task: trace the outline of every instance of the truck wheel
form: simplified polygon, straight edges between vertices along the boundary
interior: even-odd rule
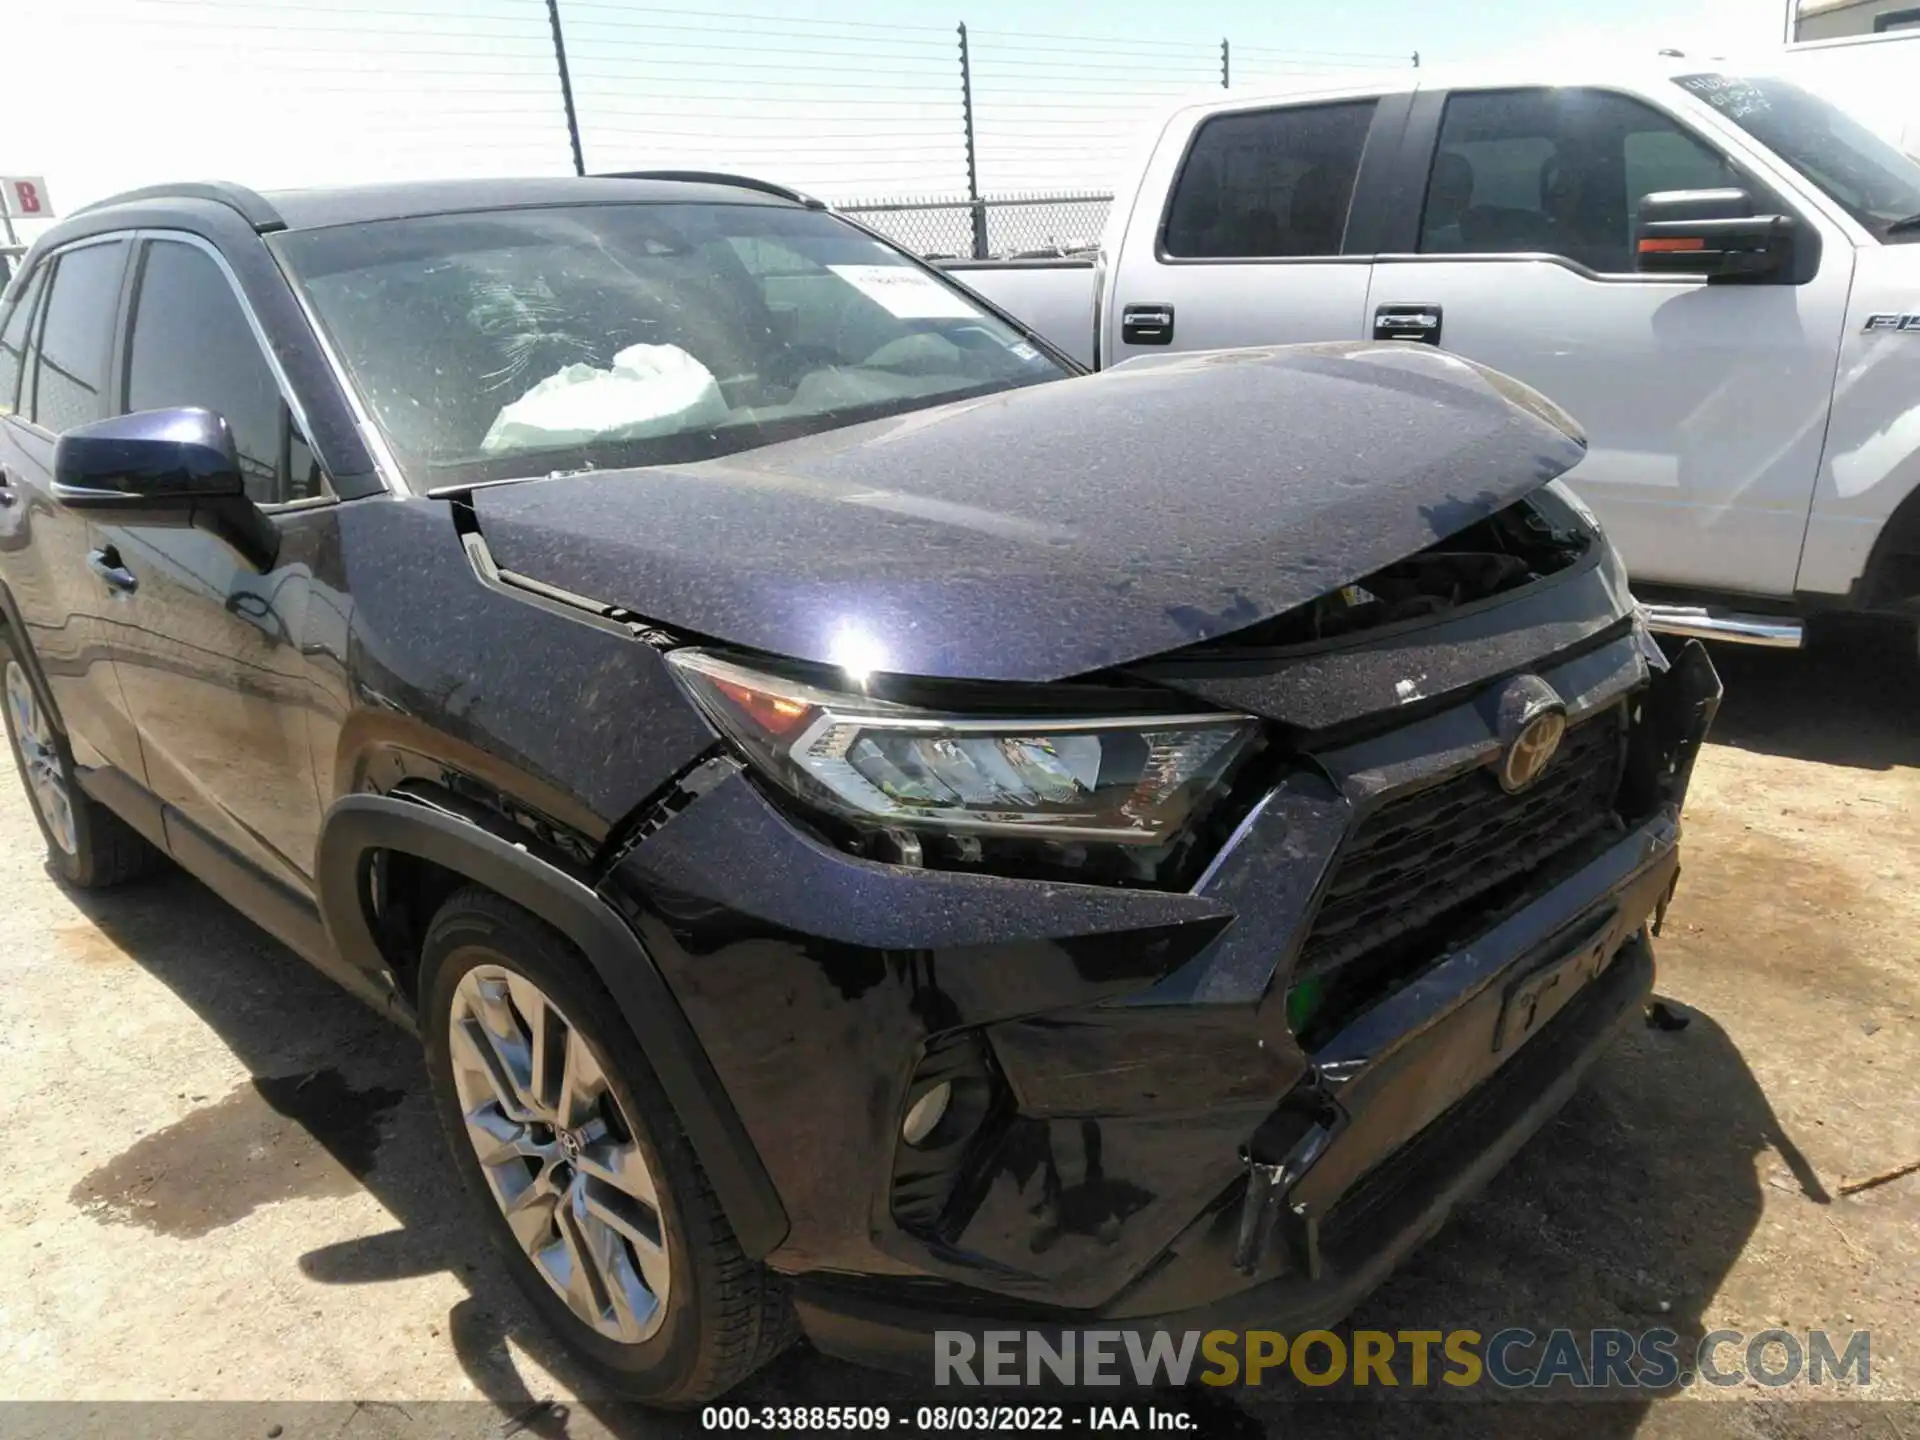
[[[126,822],[79,788],[67,740],[54,723],[23,665],[0,638],[0,659],[4,660],[5,724],[14,759],[46,845],[50,867],[69,884],[80,889],[105,888],[155,872],[165,858]]]
[[[578,954],[554,929],[489,891],[474,886],[454,894],[439,911],[424,942],[422,1023],[433,1095],[455,1162],[513,1276],[551,1328],[602,1383],[621,1393],[662,1406],[691,1406],[724,1393],[786,1347],[795,1334],[791,1307],[776,1275],[744,1256],[645,1055]]]

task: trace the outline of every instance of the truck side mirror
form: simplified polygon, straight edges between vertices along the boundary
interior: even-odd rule
[[[1636,270],[1645,274],[1705,276],[1710,282],[1729,283],[1781,282],[1793,278],[1796,222],[1788,215],[1755,215],[1752,197],[1742,189],[1722,189],[1657,192],[1641,197],[1634,232]]]

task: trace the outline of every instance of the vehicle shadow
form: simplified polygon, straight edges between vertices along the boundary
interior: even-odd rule
[[[1774,1150],[1813,1200],[1827,1198],[1723,1029],[1697,1012],[1683,1030],[1629,1029],[1562,1114],[1353,1317],[1352,1327],[1393,1331],[1669,1327],[1684,1337],[1702,1333],[1705,1307],[1752,1234],[1762,1210],[1755,1156]],[[186,876],[177,874],[121,892],[69,896],[108,939],[188,1005],[248,1069],[260,1107],[312,1137],[394,1217],[396,1229],[311,1250],[296,1262],[308,1282],[358,1287],[443,1271],[457,1277],[468,1291],[449,1313],[443,1331],[463,1372],[494,1407],[492,1434],[658,1436],[697,1433],[698,1415],[667,1416],[592,1396],[593,1384],[548,1337],[487,1245],[443,1149],[414,1041],[353,1001]],[[1484,1405],[1473,1395],[1339,1388],[1310,1392],[1290,1382],[1282,1388],[1217,1392],[1198,1385],[1167,1401],[1192,1413],[1202,1434],[1271,1435],[1309,1427],[1322,1434],[1487,1433],[1493,1428],[1536,1434],[1631,1435],[1646,1404]],[[929,1400],[981,1399],[828,1360],[801,1345],[728,1397],[745,1406],[889,1404],[899,1413]],[[522,1379],[508,1342],[530,1355],[583,1401],[563,1406]],[[166,1156],[176,1136],[160,1131],[151,1153]]]
[[[443,1272],[458,1278],[467,1291],[440,1327],[467,1379],[497,1409],[474,1434],[578,1435],[608,1431],[647,1436],[695,1434],[699,1417],[666,1415],[612,1400],[588,1407],[598,1424],[526,1384],[508,1343],[523,1350],[573,1394],[591,1395],[596,1383],[554,1343],[491,1249],[444,1149],[416,1040],[353,999],[190,877],[178,871],[111,892],[62,891],[111,945],[156,978],[208,1025],[251,1075],[250,1083],[147,1135],[73,1185],[71,1204],[183,1239],[200,1239],[265,1203],[362,1187],[394,1218],[394,1229],[309,1251],[297,1259],[301,1277],[321,1285],[366,1286]],[[801,1346],[754,1379],[747,1390],[755,1403],[853,1404],[892,1378],[826,1359]],[[230,1159],[246,1155],[246,1182],[236,1188]],[[315,1146],[336,1164],[313,1164]]]
[[[1904,627],[1874,628],[1860,625],[1816,632],[1806,650],[1784,651],[1720,643],[1709,647],[1726,691],[1711,734],[1715,743],[1788,758],[1877,770],[1920,765],[1920,658],[1916,658],[1911,630]]]

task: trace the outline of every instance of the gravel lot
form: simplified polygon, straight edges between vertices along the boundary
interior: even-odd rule
[[[571,1400],[575,1379],[480,1246],[442,1152],[413,1046],[181,874],[97,898],[67,892],[50,880],[20,787],[0,781],[0,968],[9,1082],[0,1093],[0,1399],[269,1401],[223,1412],[237,1433],[262,1434],[288,1416],[288,1432],[373,1434],[422,1421],[414,1402],[482,1399],[445,1424],[502,1436],[535,1399]],[[1354,1319],[1385,1329],[1507,1325],[1872,1330],[1873,1396],[1920,1400],[1920,1173],[1843,1197],[1841,1185],[1920,1158],[1920,674],[1907,655],[1864,649],[1826,654],[1717,653],[1730,696],[1693,788],[1685,874],[1660,947],[1660,993],[1692,1022],[1681,1030],[1634,1029],[1558,1119]],[[1759,1395],[1698,1388],[1646,1407],[1529,1406],[1531,1434],[1553,1413],[1582,1412],[1571,1434],[1779,1434],[1819,1427],[1822,1409],[1850,1432],[1920,1440],[1920,1412],[1910,1407],[1776,1407],[1764,1427],[1735,1419],[1753,1408],[1699,1403]],[[797,1351],[750,1384],[747,1401],[833,1404],[886,1396],[897,1383]],[[532,1433],[671,1433],[685,1426],[588,1405],[532,1417]],[[1413,1407],[1319,1407],[1351,1417],[1355,1433],[1414,1429]],[[1290,1428],[1271,1400],[1215,1418],[1248,1434]],[[1481,1430],[1485,1407],[1452,1405],[1462,1434]]]

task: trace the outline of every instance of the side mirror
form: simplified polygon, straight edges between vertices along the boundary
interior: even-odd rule
[[[1724,284],[1788,279],[1794,267],[1795,223],[1788,215],[1755,215],[1753,201],[1744,190],[1728,189],[1658,192],[1641,197],[1634,233],[1635,264],[1639,273],[1699,275]]]
[[[55,445],[53,494],[66,508],[96,514],[105,524],[202,529],[221,537],[259,570],[269,569],[277,558],[279,535],[272,523],[246,495],[232,434],[222,416],[200,408],[173,408],[114,417],[66,431]]]

